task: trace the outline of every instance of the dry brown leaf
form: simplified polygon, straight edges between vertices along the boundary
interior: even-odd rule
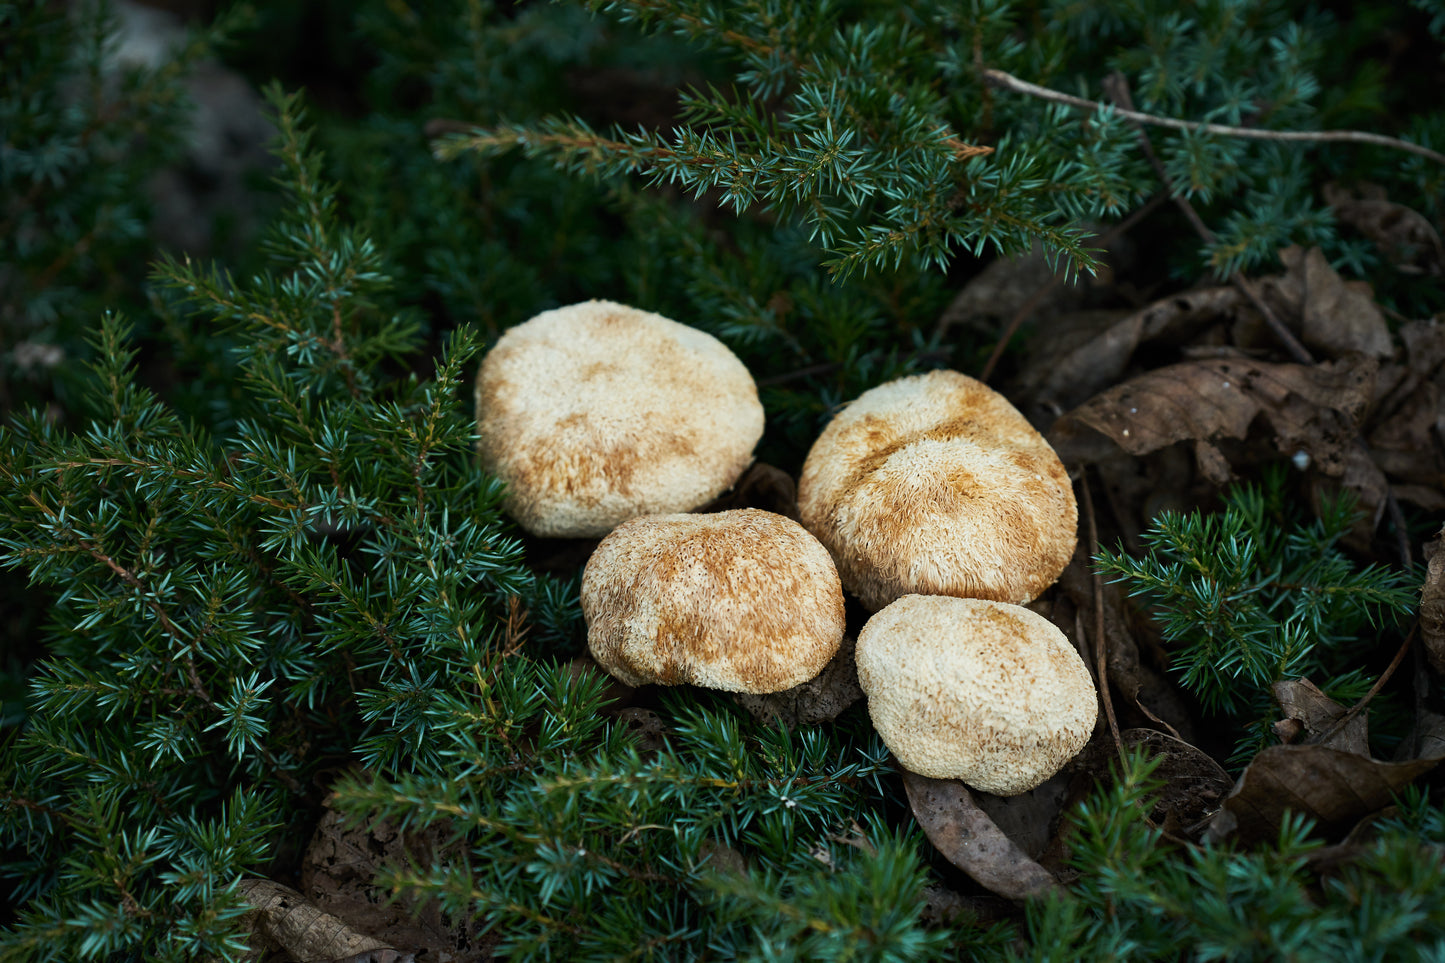
[[[1410,370],[1421,377],[1427,377],[1445,364],[1445,323],[1435,319],[1408,321],[1399,328],[1399,337],[1404,346]]]
[[[1364,756],[1368,755],[1368,723],[1364,713],[1357,715],[1326,742],[1321,740],[1349,710],[1330,698],[1309,680],[1302,679],[1278,681],[1271,688],[1285,720],[1296,721],[1306,737],[1300,744],[1321,745]]]
[[[1051,284],[1055,279],[1055,273],[1040,248],[1029,253],[995,260],[967,282],[940,315],[936,328],[940,338],[955,326],[981,334],[996,335],[999,324],[1008,321],[1014,313],[1036,298],[1033,311],[1037,315],[1053,314],[1062,307],[1079,301],[1081,282]]]
[[[1019,380],[1019,392],[1045,406],[1074,407],[1123,376],[1139,345],[1166,338],[1173,343],[1185,342],[1206,326],[1224,319],[1238,304],[1242,295],[1232,287],[1201,288],[1177,294],[1121,316],[1118,312],[1084,312],[1060,317],[1048,325],[1048,337],[1035,339],[1037,345]]]
[[[1393,795],[1441,761],[1438,757],[1398,763],[1381,762],[1362,755],[1317,745],[1297,746],[1282,745],[1262,749],[1244,771],[1220,811],[1211,822],[1205,838],[1217,842],[1230,837],[1245,845],[1276,838],[1287,810],[1313,818],[1319,831],[1338,836],[1364,817],[1390,804]]]
[[[1385,256],[1402,271],[1439,275],[1445,271],[1445,245],[1429,220],[1415,210],[1389,200],[1383,187],[1372,184],[1357,184],[1353,190],[1334,183],[1324,186],[1324,197],[1340,221],[1352,226],[1374,242]]]
[[[324,963],[367,960],[376,963],[415,963],[413,954],[400,952],[384,942],[356,931],[340,919],[325,912],[294,889],[268,880],[244,879],[238,885],[238,892],[253,907],[245,919],[254,951],[277,948],[299,963]]]
[[[1058,888],[1058,881],[1006,836],[977,805],[968,789],[957,780],[935,780],[904,770],[904,783],[913,813],[932,844],[949,861],[993,893],[1016,900],[1042,895]]]
[[[1256,415],[1264,413],[1284,442],[1314,443],[1317,447],[1342,448],[1353,438],[1353,426],[1369,400],[1376,366],[1362,359],[1309,366],[1260,362],[1239,357],[1186,362],[1158,369],[1107,390],[1059,419],[1053,432],[1064,448],[1087,427],[1109,438],[1128,453],[1140,456],[1183,440],[1227,438],[1243,439]],[[1312,432],[1322,412],[1340,416],[1326,419]],[[1326,436],[1329,428],[1345,432],[1345,438]],[[1342,463],[1342,456],[1336,452],[1333,460]]]
[[[1390,491],[1397,501],[1414,505],[1427,513],[1438,514],[1445,513],[1445,491],[1432,487],[1419,485],[1399,484],[1390,486]]]
[[[328,804],[306,851],[301,868],[301,889],[318,907],[354,928],[392,945],[430,949],[425,959],[446,959],[455,963],[488,960],[494,940],[478,936],[475,924],[447,920],[438,901],[419,901],[404,895],[397,899],[374,879],[381,867],[428,869],[434,862],[465,857],[466,843],[452,843],[445,828],[436,825],[420,831],[400,831],[392,821],[383,820],[361,827],[354,827]]]
[[[1121,732],[1121,741],[1126,748],[1142,747],[1149,758],[1160,758],[1154,776],[1163,782],[1149,817],[1163,829],[1173,835],[1197,832],[1208,815],[1216,810],[1233,785],[1233,780],[1223,768],[1203,751],[1188,743],[1158,730],[1138,728]]]
[[[1435,382],[1423,381],[1414,385],[1391,415],[1375,426],[1368,436],[1370,454],[1376,465],[1393,479],[1403,483],[1445,489],[1445,459],[1436,442],[1436,426],[1445,416],[1445,397]]]
[[[1426,577],[1422,587],[1419,620],[1421,635],[1430,664],[1437,672],[1445,673],[1445,549],[1445,526],[1433,544],[1433,553],[1429,555]]]
[[[854,654],[856,639],[845,635],[838,651],[817,677],[779,693],[761,694],[736,693],[734,700],[761,722],[770,725],[780,721],[786,726],[813,725],[831,721],[864,696],[857,680],[857,672]]]
[[[642,758],[654,758],[668,748],[667,737],[670,731],[661,716],[649,709],[634,707],[628,707],[616,711],[612,714],[621,728],[625,729],[633,738],[635,747]]]
[[[973,795],[973,801],[989,818],[997,828],[1031,858],[1038,860],[1046,850],[1052,838],[1052,829],[1069,796],[1071,776],[1058,774],[1031,790],[1012,796],[1004,797],[981,792]]]
[[[1445,757],[1445,716],[1427,709],[1420,709],[1416,715],[1415,722],[1410,732],[1402,742],[1397,752],[1396,761],[1411,759]]]
[[[1356,353],[1382,358],[1393,355],[1393,345],[1385,318],[1375,303],[1369,285],[1363,282],[1345,281],[1332,269],[1320,248],[1303,249],[1293,245],[1280,251],[1279,256],[1286,269],[1286,274],[1266,279],[1260,284],[1262,295],[1274,302],[1285,318],[1298,318],[1301,341],[1309,348],[1329,358],[1337,358]]]
[[[1371,398],[1377,364],[1361,355],[1350,359],[1311,366],[1266,363],[1240,358],[1220,358],[1187,362],[1158,369],[1110,389],[1058,419],[1048,437],[1060,455],[1068,463],[1107,462],[1111,449],[1137,456],[1163,450],[1181,441],[1244,439],[1257,417],[1273,428],[1273,445],[1281,455],[1314,467],[1313,480],[1318,484],[1322,475],[1334,480],[1331,485],[1352,491],[1364,516],[1358,535],[1368,538],[1383,511],[1387,488],[1383,474],[1358,443],[1358,424]],[[1210,449],[1202,449],[1202,474],[1221,474]]]

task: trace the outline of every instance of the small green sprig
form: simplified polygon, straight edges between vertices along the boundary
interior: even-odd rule
[[[1142,558],[1103,549],[1095,560],[1103,571],[1147,603],[1171,649],[1173,668],[1182,682],[1210,708],[1236,714],[1267,696],[1273,682],[1308,675],[1328,691],[1331,682],[1346,681],[1341,661],[1366,627],[1382,629],[1411,611],[1417,600],[1418,579],[1408,572],[1377,565],[1359,567],[1337,546],[1355,519],[1351,502],[1343,497],[1323,503],[1318,517],[1306,520],[1283,502],[1284,475],[1275,471],[1262,486],[1240,485],[1226,493],[1223,510],[1212,514],[1163,512],[1143,536],[1147,549]],[[1370,684],[1357,673],[1350,682]]]

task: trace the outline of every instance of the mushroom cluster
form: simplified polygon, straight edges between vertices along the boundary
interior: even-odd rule
[[[875,728],[904,767],[934,778],[958,778],[984,791],[1013,795],[1039,785],[1084,747],[1097,719],[1093,680],[1065,636],[1047,620],[1023,607],[1057,579],[1076,548],[1077,511],[1068,477],[1050,446],[1000,394],[957,372],[937,371],[877,386],[840,410],[806,457],[797,495],[801,523],[756,508],[688,515],[736,483],[763,431],[763,413],[751,375],[724,345],[701,332],[657,315],[603,300],[544,313],[506,332],[481,365],[476,387],[481,465],[507,483],[506,509],[537,536],[603,537],[586,566],[581,593],[590,649],[600,666],[628,685],[686,683],[745,693],[774,693],[812,680],[838,651],[844,633],[844,588],[874,611],[856,642],[858,674]]]

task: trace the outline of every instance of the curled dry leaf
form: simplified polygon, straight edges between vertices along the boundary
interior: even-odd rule
[[[1433,381],[1417,381],[1387,418],[1382,419],[1369,433],[1368,440],[1371,455],[1376,465],[1395,481],[1445,490],[1445,458],[1436,442],[1436,426],[1445,410],[1442,406],[1445,396]]]
[[[789,727],[830,722],[863,696],[858,680],[854,655],[856,639],[845,635],[838,651],[817,677],[781,692],[766,694],[734,693],[735,701],[761,722],[770,725],[780,722]]]
[[[1058,419],[1048,438],[1065,463],[1102,462],[1121,450],[1138,457],[1184,441],[1244,439],[1258,417],[1273,430],[1275,446],[1283,457],[1306,460],[1333,485],[1351,490],[1364,514],[1361,531],[1373,530],[1384,508],[1387,485],[1383,474],[1358,443],[1359,424],[1372,395],[1377,366],[1374,360],[1356,354],[1349,359],[1310,366],[1261,362],[1239,357],[1196,360],[1157,369],[1105,391]],[[1196,452],[1203,475],[1212,477],[1223,475],[1213,447]]]
[[[977,805],[968,789],[960,781],[932,779],[904,770],[903,777],[911,808],[930,841],[942,855],[990,891],[1014,900],[1042,895],[1059,888],[1056,879],[1005,835]]]
[[[1397,751],[1397,760],[1421,758],[1445,757],[1445,716],[1427,709],[1422,709],[1417,712],[1415,723]]]
[[[956,326],[970,330],[995,334],[999,323],[1008,321],[1015,312],[1032,303],[1035,315],[1047,315],[1079,300],[1082,284],[1079,280],[1069,284],[1055,283],[1055,273],[1040,248],[1019,256],[1000,258],[992,262],[962,288],[940,315],[935,329],[940,337]]]
[[[1245,846],[1276,837],[1286,811],[1298,812],[1314,820],[1319,831],[1329,836],[1345,832],[1362,818],[1391,804],[1392,796],[1440,762],[1440,756],[1397,763],[1381,762],[1362,755],[1318,745],[1295,746],[1285,745],[1262,749],[1245,770],[1206,831],[1206,839],[1217,842],[1231,837]]]
[[[385,943],[354,930],[342,920],[325,912],[295,890],[280,884],[260,879],[243,879],[238,886],[238,891],[253,908],[245,917],[253,952],[276,948],[282,950],[293,960],[320,963],[415,963],[413,954],[399,952]]]
[[[1429,556],[1426,577],[1422,587],[1419,617],[1421,635],[1431,666],[1438,672],[1445,674],[1445,549],[1445,527],[1443,527],[1437,540],[1433,545],[1433,553]]]
[[[1426,217],[1413,209],[1390,201],[1384,188],[1374,184],[1360,184],[1351,189],[1332,183],[1324,187],[1324,200],[1333,208],[1338,219],[1356,229],[1374,242],[1391,262],[1403,272],[1439,275],[1445,272],[1445,247],[1438,232]]]
[[[1399,328],[1399,337],[1405,348],[1405,354],[1409,369],[1413,373],[1422,377],[1429,376],[1445,365],[1445,322],[1435,319],[1409,321]]]
[[[1233,780],[1222,767],[1203,751],[1188,743],[1158,730],[1139,728],[1122,732],[1121,740],[1126,749],[1141,748],[1149,757],[1160,759],[1154,775],[1163,784],[1150,813],[1150,818],[1165,831],[1176,836],[1188,834],[1216,810],[1233,785]]]
[[[387,944],[428,949],[427,958],[459,963],[489,959],[493,939],[479,935],[475,923],[446,918],[438,901],[420,901],[405,895],[397,898],[374,878],[383,866],[394,868],[412,867],[420,871],[448,858],[463,858],[465,842],[449,842],[448,829],[439,825],[405,832],[388,819],[355,827],[328,803],[309,845],[301,865],[301,890],[322,910],[360,932],[368,933]]]
[[[1309,680],[1304,678],[1277,682],[1271,688],[1285,720],[1297,722],[1303,739],[1290,740],[1309,745],[1320,745],[1368,757],[1368,723],[1364,713],[1359,714],[1326,741],[1320,741],[1349,710],[1330,698]]]
[[[1111,388],[1060,418],[1051,435],[1056,449],[1067,462],[1070,453],[1088,454],[1089,429],[1103,435],[1130,454],[1143,455],[1184,440],[1226,438],[1243,439],[1256,416],[1265,415],[1288,456],[1302,447],[1327,474],[1340,474],[1360,416],[1370,400],[1376,365],[1364,358],[1310,366],[1261,362],[1240,357],[1192,361],[1160,368]]]
[[[1326,357],[1337,358],[1356,353],[1382,358],[1390,356],[1393,350],[1389,329],[1367,283],[1344,280],[1334,271],[1319,248],[1304,249],[1292,245],[1280,251],[1278,256],[1287,269],[1284,275],[1266,279],[1260,284],[1264,298],[1273,301],[1285,318],[1298,318],[1301,342]]]
[[[1049,337],[1037,339],[1037,353],[1030,358],[1019,384],[1019,393],[1043,406],[1074,407],[1122,376],[1140,345],[1164,339],[1174,342],[1185,342],[1200,330],[1228,316],[1242,298],[1237,290],[1227,286],[1192,290],[1165,298],[1119,317],[1118,313],[1084,312],[1061,317],[1049,325]]]

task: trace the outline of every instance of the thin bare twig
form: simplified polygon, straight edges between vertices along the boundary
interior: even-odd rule
[[[1347,142],[1368,144],[1406,151],[1445,164],[1445,155],[1418,144],[1383,135],[1360,131],[1280,131],[1222,125],[1160,117],[1117,106],[1114,111],[1120,116],[1139,124],[1147,124],[1188,131],[1199,131],[1227,136],[1263,140],[1303,142]],[[985,69],[981,75],[990,85],[1004,88],[1045,100],[1084,109],[1097,111],[1105,106],[1098,102],[1062,93],[1027,82],[998,69]]]
[[[1418,625],[1418,621],[1409,632],[1390,663],[1382,674],[1357,704],[1340,717],[1317,741],[1318,745],[1326,743],[1363,711],[1393,675],[1401,663],[1415,636]]]
[[[1386,501],[1387,511],[1395,531],[1396,549],[1399,554],[1402,567],[1407,570],[1412,567],[1413,561],[1406,520],[1392,489],[1387,486],[1386,495]]]
[[[1099,550],[1096,518],[1086,469],[1080,480],[1084,501],[1090,545],[1090,569],[1093,581],[1095,628],[1095,653],[1099,691],[1110,730],[1120,758],[1124,758],[1125,752],[1109,689],[1106,642],[1105,637],[1104,599],[1102,576],[1094,560]]]

